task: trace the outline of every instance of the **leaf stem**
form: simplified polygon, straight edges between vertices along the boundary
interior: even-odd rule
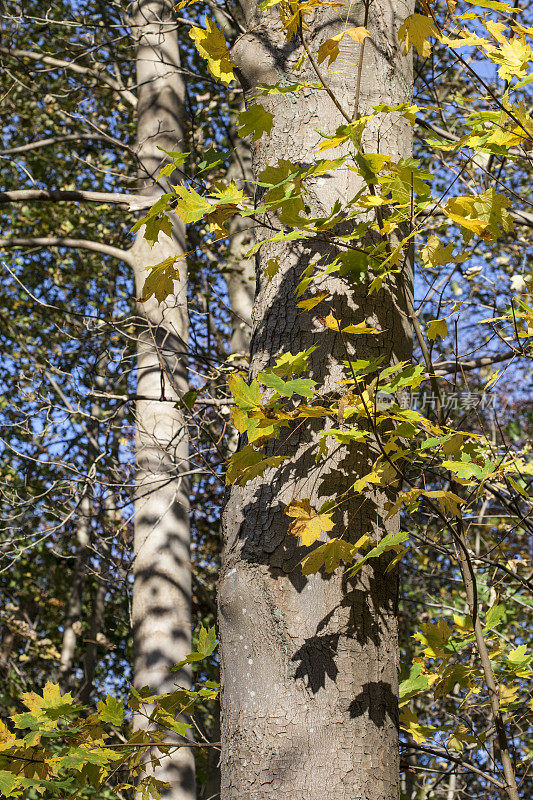
[[[301,17],[300,16],[299,25],[299,34],[303,47],[318,78],[324,89],[336,107],[347,122],[351,123],[352,119],[348,113],[344,109],[339,102],[323,76],[321,71],[312,54],[303,34],[303,29]]]
[[[359,106],[361,82],[362,78],[362,71],[366,39],[366,35],[361,44],[360,56],[358,66],[356,85],[356,90],[353,120],[357,120]],[[369,14],[370,0],[365,0],[365,10],[363,26],[366,30],[367,27]]]

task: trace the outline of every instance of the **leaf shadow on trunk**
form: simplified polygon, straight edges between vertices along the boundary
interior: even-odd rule
[[[351,482],[370,471],[379,451],[368,446],[363,450],[341,446],[333,448],[334,457],[327,463],[315,465],[315,449],[324,421],[311,419],[302,424],[300,420],[282,432],[280,439],[267,442],[264,449],[265,455],[286,455],[288,460],[240,492],[240,526],[235,526],[226,550],[228,567],[236,556],[254,567],[264,566],[275,580],[288,580],[301,599],[299,603],[305,614],[304,591],[310,580],[300,572],[300,561],[322,542],[310,547],[301,547],[296,538],[288,534],[289,519],[283,511],[293,498],[309,497],[314,508],[349,488]],[[395,349],[402,351],[401,338],[405,329],[403,314],[392,299],[368,295],[367,287],[362,284],[351,286],[337,278],[333,280],[334,307],[344,324],[358,323],[371,318],[374,326],[389,332],[379,342],[376,337],[356,336],[347,344],[339,334],[316,326],[316,313],[328,314],[328,310],[300,311],[297,307],[296,287],[304,271],[315,256],[326,256],[324,245],[307,241],[296,265],[286,270],[274,292],[266,289],[268,300],[254,330],[252,345],[252,375],[274,362],[276,356],[288,350],[295,354],[319,343],[320,347],[311,355],[309,375],[320,386],[325,383],[327,398],[339,398],[340,365],[347,358],[369,358],[383,354],[389,359]],[[353,580],[340,576],[338,571],[321,578],[332,587],[330,609],[319,621],[313,634],[300,641],[289,656],[294,679],[303,680],[313,696],[325,687],[327,679],[336,682],[340,649],[361,652],[365,646],[375,655],[387,646],[385,641],[394,628],[397,603],[397,572],[385,573],[391,558],[387,555],[367,565]],[[373,492],[364,499],[360,496],[334,511],[335,534],[353,543],[365,533],[384,536],[383,503],[386,494],[382,491],[379,496]],[[358,693],[351,701],[349,714],[367,713],[377,720],[384,720],[383,707],[391,718],[397,719],[397,700],[394,686],[384,681],[369,682],[368,688],[373,687],[365,709]],[[268,245],[268,257],[276,257],[276,247]],[[395,331],[400,332],[400,345],[396,348]],[[401,352],[394,355],[398,361],[407,355]]]

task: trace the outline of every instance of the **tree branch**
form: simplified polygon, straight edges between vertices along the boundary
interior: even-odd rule
[[[482,367],[487,366],[507,360],[516,356],[515,352],[508,352],[481,357],[467,361],[461,361],[458,359],[437,363],[433,365],[435,376],[441,377],[459,370],[470,371]]]
[[[56,247],[79,248],[108,255],[123,261],[131,265],[133,261],[129,251],[99,242],[90,240],[69,238],[70,237],[12,237],[0,239],[0,247]]]
[[[103,134],[68,134],[60,136],[48,138],[5,149],[0,151],[0,156],[4,156],[16,154],[34,150],[70,141],[84,141],[99,140],[106,141],[116,146],[118,146],[126,150],[131,151],[128,145],[123,144],[114,139]]]
[[[520,224],[525,224],[530,227],[533,227],[533,213],[528,212],[521,210],[515,210],[509,209],[509,213],[515,221]]]
[[[144,210],[152,206],[154,199],[140,195],[112,192],[99,192],[80,190],[27,189],[0,192],[0,205],[19,202],[29,202],[33,201],[42,202],[80,201],[126,205],[130,211]]]
[[[153,402],[161,402],[166,403],[175,401],[170,401],[161,396],[152,396],[133,394],[116,394],[104,392],[93,391],[89,391],[86,396],[105,399],[119,400],[125,402],[130,402],[142,400]],[[235,401],[231,398],[197,398],[189,406],[197,406],[223,407],[230,407],[235,405]]]
[[[424,745],[417,744],[410,742],[403,746],[409,749],[413,749],[422,752],[428,753],[464,767],[483,777],[486,780],[499,788],[504,789],[505,785],[500,781],[463,758],[456,756],[452,756],[448,751],[443,748],[431,747]]]
[[[17,58],[26,58],[41,62],[45,65],[67,69],[75,73],[83,75],[88,75],[102,81],[105,84],[119,93],[123,99],[133,107],[137,106],[137,97],[129,90],[124,88],[119,81],[109,75],[105,67],[98,65],[94,67],[86,67],[71,61],[59,59],[31,51],[19,49],[13,49],[6,47],[0,47],[0,53]]]

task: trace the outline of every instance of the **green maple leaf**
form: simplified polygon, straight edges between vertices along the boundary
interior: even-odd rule
[[[158,214],[147,219],[143,236],[150,246],[152,247],[158,242],[159,234],[162,232],[168,236],[171,237],[172,224],[170,218],[165,214]]]
[[[296,354],[289,352],[284,353],[277,357],[275,364],[271,371],[282,377],[291,377],[308,369],[310,355],[317,349],[316,345]]]
[[[8,771],[2,769],[0,772],[0,795],[7,797],[15,797],[21,795],[20,787],[24,785],[31,784],[31,782]]]
[[[211,626],[208,630],[203,625],[200,629],[198,636],[198,651],[203,654],[204,657],[211,655],[216,647],[216,634],[215,627]]]
[[[282,396],[291,397],[296,394],[306,397],[313,397],[316,383],[313,379],[299,378],[285,381],[278,375],[272,372],[263,371],[258,376],[260,381],[266,386],[273,389]]]
[[[105,701],[99,701],[97,705],[99,718],[104,722],[107,722],[118,727],[120,726],[124,718],[124,710],[121,702],[115,697],[110,695],[105,698]]]
[[[273,125],[274,115],[264,109],[261,104],[255,103],[250,106],[238,116],[239,133],[242,138],[253,133],[252,141],[257,141],[264,134],[270,135]]]
[[[263,199],[266,206],[273,210],[281,209],[280,220],[288,226],[298,225],[300,213],[304,211],[305,207],[301,194],[302,190],[302,182],[301,171],[297,165],[285,159],[278,159],[277,166],[267,166],[258,176],[258,184],[269,188]]]
[[[399,688],[399,695],[400,705],[404,705],[406,703],[413,697],[428,688],[429,684],[429,678],[425,675],[421,675],[422,663],[417,663],[412,666],[409,677],[400,683]]]
[[[342,539],[335,538],[318,547],[302,560],[301,565],[303,574],[306,575],[316,574],[323,566],[326,573],[329,574],[338,568],[341,562],[348,564],[353,561],[354,546]]]
[[[153,294],[159,303],[162,303],[165,299],[174,294],[175,288],[175,281],[179,280],[179,273],[178,269],[175,265],[178,258],[170,256],[159,264],[148,267],[150,273],[145,280],[141,300],[145,303]]]
[[[211,203],[192,188],[181,185],[174,188],[179,198],[176,205],[176,212],[185,224],[196,222],[203,218],[206,213],[211,210]]]
[[[264,459],[261,453],[253,449],[252,445],[246,445],[234,454],[229,461],[226,476],[226,485],[234,483],[238,485],[243,486],[256,477],[261,476],[269,466],[273,467],[279,465],[286,458],[283,456],[274,456]]]
[[[453,632],[453,628],[450,627],[445,620],[441,619],[436,623],[426,623],[421,625],[421,631],[415,634],[414,638],[418,640],[424,649],[424,655],[429,658],[435,658],[443,656],[445,651],[444,649]]]
[[[198,164],[197,168],[199,173],[224,163],[230,153],[216,150],[212,147],[209,147],[203,154],[202,160]]]
[[[388,534],[382,539],[378,545],[373,548],[349,571],[351,575],[355,575],[369,559],[380,557],[383,553],[393,550],[399,553],[402,549],[400,546],[407,540],[409,536],[407,532],[401,531],[395,534]]]
[[[261,397],[261,391],[258,381],[253,381],[249,386],[240,375],[231,375],[228,380],[228,385],[237,405],[244,410],[249,410],[253,409],[260,403]]]

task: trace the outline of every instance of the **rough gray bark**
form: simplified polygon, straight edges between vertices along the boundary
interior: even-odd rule
[[[136,687],[150,686],[156,692],[172,691],[177,685],[190,686],[190,673],[171,673],[171,667],[191,650],[191,585],[189,517],[188,436],[185,420],[175,403],[187,389],[187,348],[188,324],[186,291],[187,275],[185,262],[180,260],[174,295],[160,305],[154,298],[138,304],[138,329],[137,394],[142,397],[162,398],[158,401],[138,400],[136,408],[136,443],[135,550],[133,604],[134,670]],[[133,25],[138,37],[137,56],[138,102],[137,146],[140,165],[140,192],[154,203],[165,187],[156,181],[164,155],[158,148],[179,149],[183,135],[184,87],[179,70],[179,51],[171,0],[139,0],[134,4]],[[194,759],[190,748],[182,747],[162,759],[155,771],[156,777],[169,783],[171,789],[163,794],[166,800],[191,800],[195,795]],[[185,249],[183,226],[177,221],[171,237],[161,234],[159,243],[151,249],[140,232],[132,249],[137,296],[141,296],[148,266],[159,263],[169,256],[182,255]],[[144,727],[144,719],[138,716],[136,726]]]
[[[250,346],[252,313],[256,284],[255,275],[255,259],[244,256],[253,244],[253,235],[250,223],[236,216],[229,222],[230,244],[227,266],[228,270],[225,274],[229,302],[232,313],[231,353],[248,355]],[[252,162],[250,145],[242,140],[237,140],[234,157],[225,179],[248,182],[252,180]]]
[[[229,302],[232,312],[231,354],[248,354],[249,350],[251,334],[251,313],[253,305],[255,290],[255,265],[253,259],[244,257],[244,253],[251,247],[250,234],[247,228],[234,229],[230,227],[231,241],[231,249],[228,261],[228,266],[232,271],[226,275],[226,280]]]
[[[207,757],[207,775],[206,780],[203,785],[201,794],[202,800],[219,800],[220,796],[220,752],[218,748],[209,747]],[[211,734],[211,740],[214,742],[220,741],[220,704],[217,702],[214,709],[214,722]]]
[[[399,792],[397,697],[397,575],[385,572],[387,561],[375,562],[350,582],[337,573],[304,577],[297,566],[305,551],[287,534],[288,520],[283,510],[291,500],[309,497],[315,508],[369,470],[378,453],[375,444],[358,450],[341,447],[323,466],[314,463],[318,426],[309,423],[266,447],[267,454],[290,454],[290,462],[241,488],[233,486],[224,518],[225,548],[219,590],[222,679],[222,800],[293,800],[397,800]],[[323,330],[313,314],[296,309],[295,289],[301,272],[315,254],[325,254],[320,243],[308,242],[305,247],[271,244],[263,247],[258,258],[258,293],[254,307],[251,358],[251,377],[283,351],[296,352],[317,344],[310,373],[326,391],[337,391],[345,352],[338,335]],[[329,278],[327,283],[343,321],[367,322],[387,332],[378,338],[357,336],[349,354],[360,359],[383,354],[393,362],[410,357],[411,337],[406,297],[410,296],[412,280],[409,268],[383,291],[369,297],[366,288]],[[410,0],[377,0],[370,7],[368,26],[373,36],[365,45],[359,109],[363,114],[378,103],[401,103],[411,99],[411,60],[399,54],[395,32],[412,9]],[[254,173],[282,158],[309,163],[320,140],[315,128],[332,132],[344,120],[325,92],[304,92],[289,99],[277,96],[260,99],[276,118],[271,136],[261,138],[254,152]],[[249,98],[257,84],[284,80],[303,51],[296,40],[287,45],[274,10],[265,18],[251,2],[245,9],[248,34],[241,38],[231,53],[242,74]],[[365,532],[377,537],[398,529],[398,518],[384,519],[385,492],[377,491],[345,504],[335,512],[336,535],[346,534],[352,542]],[[366,150],[386,153],[393,158],[411,155],[411,129],[401,121],[391,124],[391,119],[374,122],[366,134]],[[347,201],[360,187],[352,172],[338,171],[315,182],[307,198],[312,214],[324,213],[336,199]],[[342,30],[347,13],[350,25],[362,25],[364,9],[359,5],[317,12],[306,35],[311,49]],[[353,113],[357,68],[352,66],[339,73],[336,67],[326,75],[334,94]],[[262,275],[268,259],[278,257],[282,266],[272,281]],[[351,45],[346,54],[353,64],[355,51]],[[308,67],[302,77],[317,81]]]

